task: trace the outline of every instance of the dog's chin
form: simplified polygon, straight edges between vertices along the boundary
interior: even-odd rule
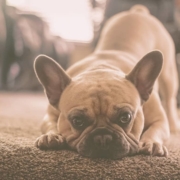
[[[138,151],[138,145],[136,146],[131,146],[131,145],[127,140],[123,138],[119,138],[111,144],[109,148],[105,149],[98,148],[92,143],[88,141],[88,138],[85,138],[79,142],[76,149],[77,149],[78,153],[83,156],[91,158],[99,158],[116,159],[122,159],[123,157],[133,155],[137,153]]]

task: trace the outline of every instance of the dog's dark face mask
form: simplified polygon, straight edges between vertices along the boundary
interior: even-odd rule
[[[121,158],[127,155],[132,155],[138,152],[138,141],[133,138],[129,137],[124,133],[122,132],[116,133],[106,128],[97,128],[87,136],[82,139],[78,144],[77,146],[77,150],[81,155],[89,157],[101,157],[117,159]]]

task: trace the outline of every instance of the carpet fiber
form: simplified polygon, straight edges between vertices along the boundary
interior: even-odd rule
[[[0,180],[43,180],[47,179],[56,180],[100,180],[117,180],[124,179],[122,180],[131,179],[133,180],[138,179],[142,180],[145,179],[156,180],[176,179],[180,179],[180,136],[176,136],[172,137],[168,144],[170,154],[168,158],[152,157],[151,156],[139,155],[132,157],[127,157],[120,160],[96,159],[91,159],[82,157],[75,152],[66,150],[58,151],[42,151],[34,147],[34,141],[40,134],[40,129],[39,131],[40,124],[46,109],[47,101],[43,94],[35,94],[25,93],[23,94],[5,93],[0,92]]]

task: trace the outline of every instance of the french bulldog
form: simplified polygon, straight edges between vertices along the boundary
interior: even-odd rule
[[[137,4],[128,11],[115,15],[106,23],[95,51],[89,56],[73,65],[65,72],[60,65],[56,63],[53,59],[44,55],[40,55],[36,58],[34,66],[37,77],[44,88],[46,94],[49,101],[48,109],[43,121],[42,128],[42,135],[36,140],[35,145],[41,149],[56,149],[68,147],[78,152],[80,155],[88,157],[102,157],[115,159],[119,159],[126,156],[142,153],[157,156],[168,156],[168,151],[164,144],[169,139],[170,132],[178,132],[180,128],[178,118],[176,104],[176,98],[178,86],[177,73],[175,62],[175,53],[173,41],[167,31],[159,21],[151,15],[146,7]]]

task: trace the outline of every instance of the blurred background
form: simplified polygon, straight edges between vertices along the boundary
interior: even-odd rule
[[[0,91],[41,91],[42,88],[34,74],[33,63],[36,56],[40,54],[46,54],[54,59],[65,69],[77,61],[83,58],[92,52],[95,48],[99,38],[102,29],[107,20],[112,16],[122,11],[130,9],[134,4],[142,4],[146,6],[154,16],[156,16],[164,25],[171,35],[174,41],[176,49],[176,57],[177,67],[180,75],[180,0],[0,0]],[[180,105],[180,92],[178,95],[178,102]]]

